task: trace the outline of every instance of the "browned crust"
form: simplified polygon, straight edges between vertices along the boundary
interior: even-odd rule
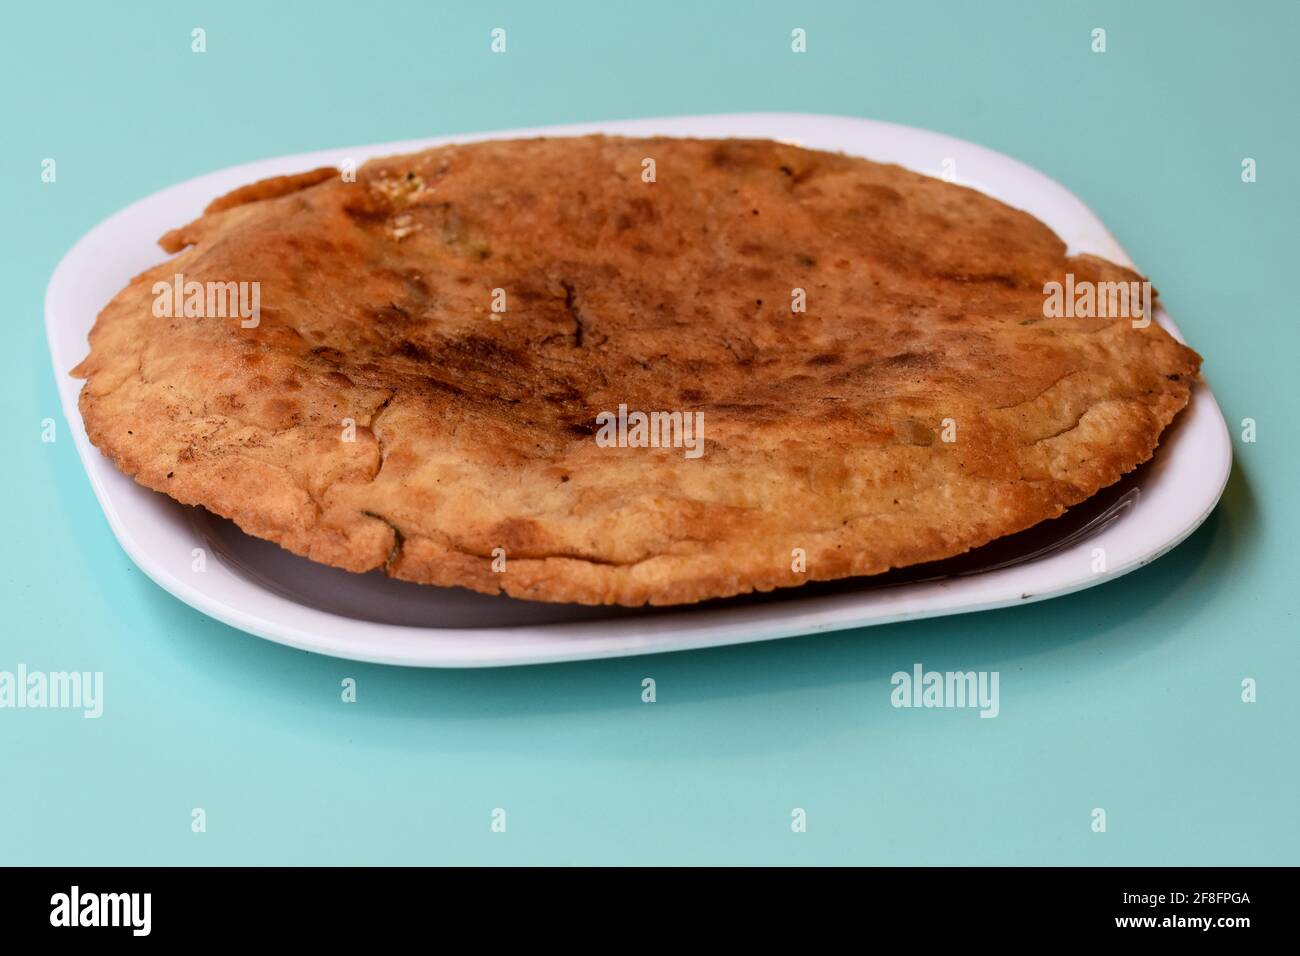
[[[103,310],[92,333],[80,405],[90,439],[139,483],[233,519],[246,531],[331,566],[538,600],[667,605],[862,574],[950,556],[1057,515],[1151,457],[1163,430],[1186,403],[1201,360],[1155,325],[1136,329],[1128,319],[1043,319],[1045,281],[1138,281],[1136,273],[1092,256],[1067,257],[1061,241],[1034,218],[975,192],[889,166],[762,141],[587,138],[459,145],[367,164],[349,184],[328,169],[251,185],[214,202],[202,218],[165,236],[164,247],[184,253],[138,277]],[[696,460],[675,449],[597,448],[592,436],[595,414],[624,404],[640,410],[705,412],[706,454]],[[227,318],[154,318],[152,287],[179,272],[196,281],[260,281],[262,316],[255,330]],[[510,311],[491,321],[494,288],[505,289]],[[790,312],[792,288],[807,290],[808,312]],[[642,181],[643,158],[656,159],[656,182]],[[355,441],[340,441],[343,419],[355,421]],[[793,549],[806,553],[806,572],[791,570]],[[506,573],[493,571],[494,549],[504,549]],[[941,440],[945,419],[956,424],[956,442]]]
[[[280,197],[319,184],[340,174],[336,167],[322,167],[304,173],[267,178],[238,188],[212,201],[205,209],[205,215],[217,213],[241,205]]]
[[[213,200],[204,210],[205,217],[240,206],[281,197],[316,185],[339,175],[339,171],[333,167],[322,167],[305,173],[273,177],[242,186]],[[192,242],[184,228],[168,231],[158,242],[167,252],[176,253]]]

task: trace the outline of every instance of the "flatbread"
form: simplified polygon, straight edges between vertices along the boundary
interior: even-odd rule
[[[257,183],[216,201],[202,217],[161,239],[175,257],[137,277],[104,308],[91,334],[80,406],[90,440],[138,483],[234,520],[244,531],[331,566],[536,600],[633,605],[683,603],[857,575],[949,557],[1060,514],[1148,459],[1197,378],[1200,357],[1156,325],[1123,318],[1043,317],[1046,283],[1140,282],[1135,272],[1092,256],[1069,256],[1045,224],[978,192],[889,165],[767,141],[587,137],[459,144],[367,163],[351,177],[329,169]],[[259,282],[260,320],[154,315],[161,289],[180,274],[187,283]],[[676,447],[636,447],[635,411],[704,415],[703,442],[694,458],[683,433]],[[622,448],[608,427],[623,405],[631,436]]]

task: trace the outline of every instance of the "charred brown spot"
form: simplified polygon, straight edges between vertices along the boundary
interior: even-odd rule
[[[778,167],[780,172],[786,177],[789,185],[793,188],[803,184],[813,176],[815,171],[815,166],[809,166],[798,170],[786,164],[783,164]]]
[[[1017,289],[1023,284],[1019,277],[1005,273],[997,272],[973,272],[969,273],[956,270],[939,269],[929,270],[927,274],[930,278],[964,284],[993,284],[1009,289]]]
[[[934,364],[934,353],[926,352],[905,351],[888,357],[886,361],[887,366],[908,368],[927,367]]]
[[[402,340],[399,345],[397,350],[398,354],[408,358],[423,362],[427,362],[431,361],[432,357],[431,353],[423,347],[409,340]]]
[[[567,385],[560,389],[547,392],[544,396],[544,400],[552,404],[566,404],[578,401],[582,398],[582,394],[574,387]]]
[[[343,207],[343,212],[357,225],[363,227],[376,227],[382,224],[388,219],[389,211],[385,208],[381,208],[371,204],[350,204]]]
[[[532,363],[524,352],[482,335],[472,334],[464,337],[450,340],[439,349],[439,358],[445,367],[477,371],[498,371],[515,372],[530,367]]]
[[[397,303],[390,303],[370,311],[369,316],[376,325],[388,329],[402,328],[412,324],[413,316],[406,308]]]
[[[649,198],[639,197],[628,201],[614,217],[614,223],[617,231],[625,231],[631,228],[641,226],[652,226],[660,221],[659,214],[653,202]]]
[[[328,362],[333,363],[342,363],[346,357],[342,351],[332,347],[320,346],[311,348],[311,354]]]
[[[542,525],[532,518],[512,517],[497,523],[487,533],[488,540],[496,542],[509,553],[527,557],[545,550],[551,543],[550,539]]]
[[[830,353],[820,353],[809,358],[805,364],[812,366],[828,366],[837,365],[842,362],[841,356]]]
[[[416,302],[427,303],[432,297],[432,291],[423,274],[415,270],[408,270],[388,268],[382,268],[375,271],[376,275],[389,280],[404,287],[409,297]]]
[[[743,141],[723,141],[715,146],[709,154],[709,163],[716,168],[726,170],[734,170],[749,166],[753,166],[755,161],[754,144]]]
[[[461,397],[467,394],[464,390],[453,384],[431,376],[421,379],[421,384],[425,390],[440,393],[457,397]]]
[[[575,286],[567,280],[562,280],[561,285],[565,294],[564,306],[574,323],[573,342],[574,347],[579,348],[583,347],[586,333],[586,322],[583,313],[577,304],[577,294]]]
[[[857,183],[854,188],[869,200],[890,205],[901,203],[903,197],[899,191],[889,186],[873,183]]]

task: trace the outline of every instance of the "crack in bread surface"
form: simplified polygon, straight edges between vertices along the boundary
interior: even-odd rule
[[[134,279],[100,314],[83,364],[82,414],[91,440],[140,483],[234,519],[245,530],[328,565],[541,600],[633,604],[686,602],[888,569],[950,556],[1057,515],[1148,459],[1196,380],[1200,357],[1159,328],[1110,319],[1043,318],[1045,282],[1140,282],[1137,273],[1093,256],[1067,256],[1063,242],[1038,220],[976,192],[887,165],[770,142],[581,137],[456,145],[367,163],[350,183],[326,169],[251,185],[214,201],[202,218],[167,233],[162,244],[179,255]],[[155,318],[151,287],[180,271],[188,281],[259,281],[262,313],[255,329],[228,318]],[[598,414],[627,409],[704,415],[704,455],[688,459],[681,448],[602,448],[596,441]],[[641,181],[641,160],[656,157],[656,182]],[[508,557],[504,574],[491,567],[498,548]],[[806,571],[791,569],[796,548],[806,555]],[[804,290],[806,312],[792,309],[796,289]]]

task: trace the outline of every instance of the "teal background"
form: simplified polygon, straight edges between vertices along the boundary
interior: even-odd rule
[[[1299,207],[1297,109],[1298,3],[556,3],[12,4],[0,30],[0,262],[7,340],[0,353],[5,436],[0,518],[0,669],[103,670],[106,714],[0,710],[0,863],[955,863],[1300,864],[1296,587],[1296,224]],[[152,585],[120,550],[96,504],[60,411],[42,327],[42,295],[56,261],[84,231],[117,209],[166,185],[234,163],[341,145],[564,122],[746,110],[808,111],[871,117],[940,130],[1008,153],[1051,174],[1094,208],[1146,273],[1197,350],[1233,431],[1237,465],[1222,506],[1188,542],[1150,567],[1088,593],[1003,611],[717,650],[604,662],[471,672],[423,672],[325,659],[259,640],[206,618]],[[891,709],[889,674],[919,661],[929,669],[1000,670],[1002,715]],[[507,28],[509,53],[490,55],[488,31]],[[793,26],[808,30],[808,54],[789,53]],[[208,53],[189,52],[191,27],[207,28]],[[1254,417],[1259,441],[1243,445],[1235,424]],[[642,677],[658,680],[658,704],[640,703]],[[358,679],[358,703],[340,703],[342,677]],[[489,832],[491,808],[508,809],[508,832]],[[57,158],[58,183],[41,184],[41,158]],[[1089,52],[1092,27],[1109,31],[1105,55]],[[42,418],[59,419],[58,442],[40,442]],[[206,808],[208,832],[190,832],[191,807]],[[1258,703],[1240,702],[1242,678],[1258,680]],[[1107,809],[1108,833],[1090,831],[1091,808]],[[1258,183],[1241,183],[1240,161],[1257,159]],[[808,832],[791,833],[790,810],[807,809]]]

